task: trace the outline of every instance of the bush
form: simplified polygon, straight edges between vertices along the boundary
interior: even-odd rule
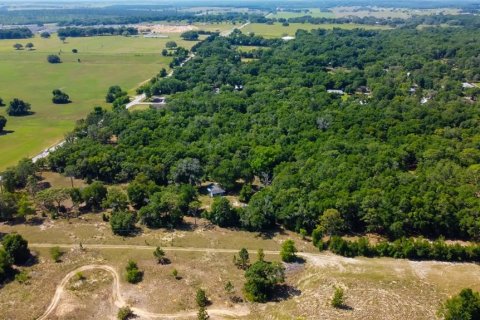
[[[206,214],[206,218],[212,222],[212,223],[221,227],[230,227],[238,225],[239,221],[238,215],[235,209],[231,207],[229,200],[223,197],[218,197],[220,198],[215,198],[211,208],[211,211]]]
[[[120,308],[117,314],[117,319],[122,320],[127,320],[133,317],[134,315],[133,311],[127,306]]]
[[[129,260],[127,265],[126,268],[126,281],[130,283],[135,284],[139,282],[143,279],[143,272],[141,272],[138,268],[137,264],[133,260]]]
[[[13,260],[10,256],[4,249],[0,248],[0,283],[7,279],[12,272],[12,266]]]
[[[282,261],[287,262],[293,262],[297,259],[296,255],[297,249],[296,249],[294,241],[290,239],[287,239],[282,245],[280,255]]]
[[[335,291],[331,301],[331,305],[335,308],[342,308],[344,305],[344,290],[341,288],[337,287],[336,289],[335,287]]]
[[[159,247],[157,247],[153,253],[154,256],[157,260],[159,264],[165,264],[169,261],[168,260],[165,256],[165,252]]]
[[[7,253],[12,259],[14,264],[20,265],[25,263],[29,259],[31,255],[30,251],[28,248],[28,243],[22,236],[18,234],[13,233],[11,234],[7,234],[2,240],[2,244],[4,248]]]
[[[172,271],[172,275],[177,281],[179,278],[177,269],[173,269]]]
[[[243,269],[244,270],[248,268],[250,263],[249,258],[249,254],[247,249],[246,248],[242,248],[239,252],[238,257],[236,256],[234,256],[234,263],[239,269]]]
[[[126,236],[132,234],[135,230],[135,218],[133,214],[129,212],[121,211],[119,212],[113,212],[110,218],[110,222],[111,228],[114,234],[119,235]]]
[[[57,55],[50,55],[47,57],[47,61],[52,64],[58,64],[62,62],[59,56]]]
[[[199,307],[206,307],[208,303],[208,299],[206,295],[206,292],[202,289],[197,289],[196,296],[196,302]]]
[[[22,270],[22,271],[16,274],[15,276],[15,280],[22,284],[29,284],[30,277],[26,270]]]
[[[462,289],[458,295],[454,296],[449,299],[443,304],[438,312],[439,316],[446,320],[459,320],[470,319],[468,320],[480,319],[480,296],[479,292],[475,292],[471,289]]]
[[[57,246],[50,248],[50,253],[53,260],[57,263],[61,262],[61,260],[60,258],[62,257],[63,253],[59,247]]]
[[[197,319],[200,320],[205,320],[209,319],[209,316],[205,308],[206,307],[200,307],[198,312],[197,315]]]
[[[272,295],[277,284],[284,282],[284,267],[278,263],[274,263],[260,260],[250,266],[245,273],[246,281],[244,287],[245,296],[249,301],[256,302],[266,302]]]

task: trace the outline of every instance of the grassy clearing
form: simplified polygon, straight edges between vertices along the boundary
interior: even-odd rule
[[[384,26],[363,25],[357,24],[322,24],[296,23],[292,23],[288,26],[283,26],[279,22],[272,25],[254,23],[249,25],[242,29],[242,32],[247,34],[251,32],[268,38],[276,38],[284,36],[294,36],[297,30],[301,29],[309,31],[313,29],[334,29],[332,28],[348,29],[349,30],[358,28],[372,30],[387,30],[391,28]]]
[[[37,38],[22,40],[0,40],[0,96],[7,102],[16,97],[31,103],[34,114],[26,117],[7,117],[7,134],[0,135],[0,170],[15,164],[21,158],[34,156],[46,148],[61,140],[66,132],[73,128],[75,121],[83,117],[96,105],[105,106],[104,97],[109,86],[117,84],[133,93],[139,83],[156,74],[163,67],[167,67],[171,59],[160,55],[167,41],[174,40],[181,46],[191,47],[195,42],[181,40],[177,33],[165,39],[134,37],[112,37],[68,38],[64,45],[55,35],[50,39]],[[51,101],[51,91],[58,88],[68,93],[73,103],[66,105],[54,105]],[[31,41],[37,49],[32,51],[25,50],[15,51],[12,46],[16,42],[24,44]],[[47,54],[57,54],[61,51],[62,63],[55,66],[46,62]],[[5,115],[5,108],[0,108],[0,115]],[[74,48],[78,50],[78,55],[71,52]]]
[[[310,242],[301,240],[298,235],[288,231],[278,230],[269,234],[264,234],[220,228],[210,225],[209,221],[189,217],[185,218],[185,224],[180,228],[175,230],[159,229],[158,230],[141,227],[139,235],[132,237],[121,237],[113,235],[109,223],[102,221],[101,214],[86,214],[69,220],[54,220],[46,219],[39,224],[0,225],[0,233],[6,233],[17,232],[26,238],[31,243],[92,244],[111,244],[144,245],[168,247],[172,246],[187,247],[238,249],[245,247],[254,251],[260,248],[267,250],[280,250],[281,243],[289,238],[295,239],[300,250],[307,252],[317,252]]]
[[[301,12],[295,12],[281,11],[274,13],[269,14],[267,18],[283,18],[287,19],[292,18],[307,16],[311,16],[317,18],[335,18],[335,15],[331,12],[329,12],[321,11],[321,9],[315,8],[308,8],[310,9],[306,9]]]
[[[153,250],[115,249],[88,249],[84,251],[77,249],[65,250],[61,263],[54,263],[50,257],[48,249],[36,249],[40,263],[27,268],[31,277],[29,286],[12,281],[0,290],[0,308],[5,319],[33,319],[43,313],[54,293],[55,287],[68,272],[82,265],[103,264],[112,266],[122,274],[127,260],[133,258],[144,273],[143,281],[136,285],[128,284],[122,277],[121,282],[122,296],[133,306],[153,312],[170,313],[195,310],[195,290],[203,287],[212,303],[211,308],[248,308],[251,313],[239,319],[317,319],[319,314],[324,319],[390,319],[394,320],[413,319],[436,319],[435,313],[440,303],[466,286],[479,291],[480,268],[473,264],[463,264],[428,262],[416,262],[384,258],[370,259],[365,258],[351,259],[323,253],[308,258],[305,265],[287,265],[285,292],[275,302],[262,305],[246,303],[234,304],[224,290],[225,283],[230,280],[235,288],[234,296],[243,297],[241,290],[244,282],[243,272],[233,267],[232,254],[204,252],[166,252],[171,264],[159,266],[153,258]],[[72,279],[68,284],[67,289],[52,319],[110,319],[117,311],[111,300],[111,276],[103,271],[93,270],[83,273],[84,280]],[[342,287],[345,291],[347,309],[334,309],[329,304],[335,287]],[[178,270],[179,279],[174,279],[172,275],[173,268]],[[267,255],[266,260],[278,260],[277,256]],[[251,260],[255,262],[255,256],[251,254]],[[242,242],[241,238],[237,238],[237,242]]]
[[[238,51],[249,52],[262,48],[263,49],[265,49],[265,47],[253,46],[237,46],[237,49]]]

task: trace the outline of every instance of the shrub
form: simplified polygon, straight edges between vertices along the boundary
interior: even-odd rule
[[[126,267],[126,278],[127,282],[134,284],[135,284],[139,282],[143,279],[143,272],[141,272],[138,268],[137,264],[133,260],[129,260]]]
[[[196,296],[196,302],[199,307],[206,307],[208,303],[208,299],[206,295],[206,292],[202,289],[197,289]]]
[[[446,320],[457,320],[470,319],[468,320],[480,319],[480,296],[479,292],[475,292],[471,289],[462,289],[458,295],[452,297],[445,302],[440,308],[438,312],[439,316]]]
[[[247,269],[250,263],[249,258],[249,254],[247,249],[246,248],[242,248],[239,252],[238,257],[237,259],[237,256],[234,256],[234,263],[239,269],[243,269],[243,270]]]
[[[57,263],[61,262],[61,259],[60,259],[63,254],[63,253],[59,247],[57,246],[50,248],[50,253],[53,260]]]
[[[127,320],[133,317],[134,315],[133,311],[127,306],[120,308],[117,314],[117,319],[122,320]]]
[[[22,284],[29,284],[30,277],[26,270],[22,270],[22,271],[16,274],[15,276],[15,280]]]
[[[172,271],[172,275],[177,281],[179,278],[177,269],[173,269]]]
[[[266,302],[271,296],[277,284],[278,284],[284,281],[284,267],[278,263],[274,263],[260,260],[250,266],[245,273],[246,281],[244,287],[245,296],[249,301],[258,302]]]
[[[114,234],[125,236],[130,234],[134,232],[135,228],[135,218],[133,214],[129,212],[121,211],[119,212],[113,212],[109,220],[110,222],[111,228]]]
[[[165,264],[169,261],[168,260],[165,256],[165,252],[159,247],[157,247],[153,253],[154,256],[157,260],[159,264]]]
[[[282,245],[280,255],[282,261],[287,262],[293,262],[297,259],[296,255],[297,249],[296,249],[294,241],[290,239],[287,239]]]
[[[335,291],[331,301],[331,305],[335,308],[342,308],[344,305],[344,290],[341,288],[337,287],[336,289],[335,287]]]
[[[12,259],[10,256],[4,249],[0,248],[0,283],[4,281],[9,276],[12,271]]]
[[[209,316],[205,308],[206,307],[200,307],[197,315],[197,319],[200,320],[205,320],[209,319]]]
[[[2,244],[5,250],[12,259],[14,263],[18,265],[23,264],[30,258],[31,254],[28,248],[28,243],[21,235],[14,233],[8,234],[2,239]]]

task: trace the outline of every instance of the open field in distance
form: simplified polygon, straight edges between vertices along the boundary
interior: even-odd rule
[[[263,36],[267,38],[275,38],[285,36],[294,36],[297,30],[302,29],[309,31],[313,29],[334,29],[332,28],[348,29],[349,30],[359,28],[370,30],[387,30],[392,28],[387,26],[375,25],[347,24],[320,24],[298,23],[291,23],[287,26],[283,26],[282,24],[278,23],[271,25],[264,24],[252,23],[243,28],[242,32],[246,34],[250,32]]]
[[[15,97],[31,103],[34,114],[23,117],[7,117],[6,134],[0,136],[0,171],[12,165],[22,158],[34,156],[46,148],[61,140],[67,132],[73,128],[76,120],[81,119],[96,105],[105,106],[104,97],[109,86],[118,85],[132,93],[138,84],[158,73],[162,67],[168,68],[171,58],[161,56],[161,52],[167,41],[175,40],[178,45],[190,48],[195,42],[181,40],[178,34],[170,34],[168,38],[153,38],[112,36],[83,38],[68,38],[65,44],[54,35],[49,39],[43,39],[38,36],[32,39],[14,40],[0,40],[0,97],[7,103]],[[54,105],[51,100],[53,89],[61,89],[71,96],[72,103],[65,105]],[[12,47],[16,42],[24,45],[31,41],[35,47],[34,51],[22,50],[17,51]],[[46,59],[49,54],[60,54],[63,64],[49,64]],[[0,115],[6,115],[6,107],[0,107]],[[79,54],[73,54],[71,49],[77,49]]]

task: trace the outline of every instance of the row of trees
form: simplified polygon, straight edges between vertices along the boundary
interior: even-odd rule
[[[122,27],[114,28],[116,27],[89,27],[85,28],[73,27],[62,28],[58,30],[58,37],[81,37],[104,36],[112,36],[116,35],[129,36],[138,34],[138,29],[131,27]]]
[[[355,241],[346,240],[338,236],[333,236],[325,243],[318,239],[314,239],[315,244],[322,250],[327,248],[333,253],[349,257],[361,256],[374,257],[389,257],[416,260],[432,260],[462,262],[480,262],[480,245],[476,244],[467,245],[455,244],[448,244],[442,239],[431,241],[420,238],[401,238],[392,242],[382,241],[375,245],[371,245],[366,237]]]

